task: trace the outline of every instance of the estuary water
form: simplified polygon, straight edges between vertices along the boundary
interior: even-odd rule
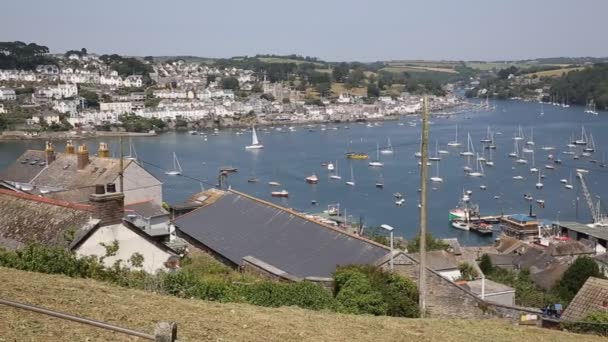
[[[182,201],[201,189],[217,184],[218,170],[225,166],[238,167],[238,172],[229,174],[226,184],[237,190],[307,213],[321,212],[331,204],[338,204],[354,222],[361,220],[366,226],[388,224],[396,228],[396,234],[409,238],[415,235],[419,226],[418,190],[420,186],[418,161],[413,154],[419,150],[421,126],[419,116],[407,116],[398,121],[386,121],[372,127],[360,123],[318,125],[310,130],[303,126],[296,126],[295,131],[258,128],[258,137],[265,148],[260,150],[244,150],[251,142],[250,131],[237,136],[237,130],[226,129],[213,136],[209,131],[206,137],[184,133],[167,133],[154,137],[133,137],[132,142],[141,164],[164,183],[164,201],[171,203]],[[440,175],[444,182],[429,185],[429,230],[436,237],[457,237],[463,245],[488,244],[493,237],[482,237],[473,232],[458,231],[448,224],[448,211],[458,205],[463,191],[472,190],[471,200],[479,205],[482,215],[528,213],[530,204],[540,219],[591,221],[591,215],[582,194],[575,170],[580,167],[590,170],[585,179],[594,199],[605,196],[608,189],[608,168],[602,168],[603,152],[608,152],[608,115],[601,113],[597,116],[584,113],[583,107],[562,108],[544,104],[544,115],[540,116],[541,104],[513,101],[495,101],[494,110],[459,114],[449,118],[431,117],[429,155],[435,155],[436,141],[440,150],[447,150],[450,154],[442,154],[438,172],[435,163],[429,168],[430,176]],[[485,177],[470,177],[462,170],[468,160],[458,154],[467,147],[467,134],[471,135],[475,150],[489,159],[489,150],[484,150],[480,140],[485,138],[488,125],[495,134],[494,167],[484,166]],[[514,150],[514,135],[519,133],[519,125],[525,136],[519,146],[532,139],[531,132],[533,128],[535,166],[545,176],[542,189],[536,189],[538,175],[529,171],[532,166],[532,153],[520,153],[529,164],[519,164],[507,155]],[[0,168],[4,168],[27,149],[43,149],[44,141],[15,142],[0,142]],[[571,150],[581,156],[583,147],[567,148],[572,138],[580,138],[583,124],[589,137],[593,134],[596,150],[590,157],[581,157],[577,160],[562,151]],[[384,167],[374,168],[367,165],[376,158],[376,146],[385,147],[389,136],[394,150],[393,155],[379,155]],[[173,167],[173,151],[177,156],[183,170],[183,176],[169,176],[163,173]],[[330,161],[337,165],[342,180],[330,179],[327,167],[320,165]],[[347,160],[344,155],[348,150],[369,153],[369,160]],[[118,155],[118,138],[103,138],[109,143],[114,155]],[[289,191],[289,198],[273,198],[269,193],[283,189]],[[446,147],[447,142],[454,140],[456,125],[461,148]],[[403,206],[395,205],[394,192],[401,192],[406,200]],[[304,179],[314,173],[320,178],[318,184],[307,184]],[[568,191],[559,180],[572,178],[574,188]],[[99,140],[87,140],[90,151],[96,151]],[[549,153],[562,160],[562,164],[555,164],[547,158]],[[351,166],[356,186],[345,185],[351,177]],[[545,201],[544,209],[535,203],[537,198]],[[541,146],[555,146],[555,151],[542,150]],[[374,185],[381,179],[385,185],[381,190]],[[125,153],[129,150],[129,139],[124,139]],[[268,186],[269,181],[282,183],[277,187]],[[524,193],[534,197],[533,201],[524,200]],[[474,156],[469,162],[472,169],[476,169]],[[257,184],[247,182],[252,177],[258,178]],[[56,142],[56,150],[61,151],[62,143]],[[555,169],[545,169],[546,164],[554,165]],[[512,178],[518,175],[522,176],[521,181]]]

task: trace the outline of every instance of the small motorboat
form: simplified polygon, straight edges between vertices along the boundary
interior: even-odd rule
[[[401,206],[405,203],[405,199],[402,198],[397,200],[396,199],[395,203],[397,206]]]
[[[479,187],[481,190],[485,190],[488,188],[484,185],[480,185]]]
[[[249,179],[246,181],[249,183],[257,183],[258,181],[258,179],[254,177]]]
[[[457,220],[451,222],[452,227],[458,229],[468,231],[470,230],[470,226],[466,222]]]
[[[399,199],[403,198],[403,195],[401,193],[397,192],[393,194],[394,197],[398,199]]]
[[[317,184],[318,182],[318,178],[314,173],[310,176],[305,178],[306,182],[310,184]]]
[[[284,190],[279,191],[271,192],[271,196],[274,197],[288,197],[289,195],[288,191]]]
[[[239,170],[237,168],[229,166],[225,166],[220,168],[220,172],[226,172],[235,173]]]
[[[382,188],[384,187],[384,183],[380,182],[376,182],[375,186],[377,187],[375,188]]]
[[[274,186],[278,186],[282,185],[278,182],[272,181],[267,183],[269,184],[267,185]]]
[[[545,164],[545,169],[547,169],[552,170],[556,168],[552,165],[548,164],[546,166]]]

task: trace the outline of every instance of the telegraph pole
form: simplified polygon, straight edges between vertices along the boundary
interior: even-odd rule
[[[124,174],[123,157],[124,159],[123,150],[123,140],[121,135],[119,138],[120,151],[119,156],[119,170],[120,168],[119,174],[120,190],[123,194],[125,192],[124,189]]]
[[[419,262],[419,306],[421,317],[424,318],[426,313],[426,245],[427,223],[427,201],[428,153],[429,130],[428,125],[428,100],[426,96],[423,99],[422,127],[421,146],[420,187],[421,191],[420,200],[420,218],[419,255],[420,253]]]

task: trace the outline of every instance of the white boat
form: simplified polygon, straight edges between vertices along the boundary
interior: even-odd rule
[[[267,185],[272,186],[280,186],[281,184],[279,182],[271,181],[267,183],[269,184]]]
[[[318,178],[316,175],[316,174],[313,173],[312,175],[305,178],[305,181],[310,184],[317,184],[319,179]]]
[[[333,163],[329,162],[327,165],[327,170],[331,172],[334,171],[335,168]]]
[[[485,165],[488,166],[492,167],[496,165],[495,164],[493,160],[492,151],[492,149],[490,149],[489,152],[489,159],[485,161]]]
[[[538,189],[542,189],[544,185],[541,181],[541,174],[542,173],[538,172],[538,180],[536,184],[535,185],[536,188]]]
[[[580,139],[574,140],[572,143],[575,145],[587,145],[587,138],[584,126],[581,126],[581,135]]]
[[[587,153],[595,152],[595,144],[594,140],[593,135],[594,134],[590,133],[590,144],[583,149],[584,152]]]
[[[552,165],[550,164],[546,164],[548,165],[545,165],[545,169],[547,169],[552,170],[556,168]]]
[[[481,190],[485,190],[488,188],[484,185],[480,185],[479,187]]]
[[[530,140],[526,142],[526,145],[530,146],[534,146],[535,144],[533,137],[533,126],[531,129],[531,135]]]
[[[527,160],[523,159],[524,158],[520,158],[516,160],[516,163],[521,164],[526,164],[528,163]]]
[[[518,145],[517,140],[514,140],[514,151],[510,153],[509,154],[508,156],[512,158],[518,158],[519,154],[519,149]]]
[[[248,146],[246,146],[246,149],[261,149],[265,147],[261,144],[259,142],[256,131],[254,125],[252,128],[252,144]]]
[[[477,160],[476,161],[476,170],[473,172],[469,172],[468,175],[472,177],[483,177],[484,175],[483,164],[482,166],[481,161]]]
[[[465,222],[456,220],[451,222],[452,227],[458,229],[468,231],[470,230],[470,226]]]
[[[551,146],[545,146],[541,147],[542,150],[547,151],[551,151],[555,150],[555,147]]]
[[[566,184],[563,186],[567,189],[571,190],[573,189],[573,185],[571,184]]]
[[[515,180],[523,180],[524,178],[523,176],[519,175],[511,177]]]
[[[350,181],[347,181],[346,184],[350,186],[355,186],[355,183],[353,169],[351,164],[350,170],[351,172],[351,177]]]
[[[289,195],[288,191],[284,190],[279,191],[271,192],[271,196],[274,197],[288,197]]]
[[[335,170],[334,174],[330,175],[330,179],[340,180],[342,178],[338,173],[338,161],[336,160],[335,166]]]
[[[438,141],[436,141],[436,144],[435,155],[430,157],[429,158],[430,161],[440,161],[441,159],[440,155],[439,154]]]
[[[397,200],[396,199],[395,203],[397,206],[401,206],[405,203],[405,199],[401,198]]]
[[[381,152],[379,153],[384,154],[393,154],[393,149],[390,138],[389,136],[387,139],[387,146],[379,151]]]
[[[177,175],[181,175],[182,171],[182,169],[178,159],[174,151],[173,154],[173,169],[165,172],[166,175],[170,175],[172,176]]]
[[[124,159],[128,160],[137,161],[137,153],[135,147],[132,142],[132,140],[130,137],[129,142],[129,155],[125,156]]]
[[[518,126],[518,134],[515,135],[513,139],[519,141],[519,140],[523,140],[524,139],[523,132],[521,126],[522,125]]]
[[[377,156],[376,160],[369,162],[368,165],[372,167],[383,167],[384,165],[380,160],[380,153],[379,146],[377,143]]]
[[[188,133],[191,135],[196,135],[199,133],[195,130],[190,130]]]
[[[441,183],[443,182],[443,178],[439,177],[439,166],[440,162],[436,163],[437,168],[436,169],[436,176],[434,177],[430,177],[431,182],[437,183]]]
[[[469,157],[475,155],[474,150],[474,146],[473,146],[470,134],[469,132],[467,135],[467,151],[460,152],[460,155]]]
[[[458,125],[456,125],[455,141],[448,142],[447,146],[454,147],[458,147],[462,145],[458,142]]]
[[[535,155],[533,152],[532,157],[532,167],[530,168],[530,172],[533,173],[535,173],[539,171],[537,167],[536,169],[535,162]]]
[[[480,140],[481,143],[491,143],[493,141],[490,126],[488,126],[487,129],[487,133],[485,138]]]

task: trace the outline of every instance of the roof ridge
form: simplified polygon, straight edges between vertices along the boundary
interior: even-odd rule
[[[19,198],[43,203],[53,205],[79,210],[91,212],[94,212],[94,207],[90,205],[69,202],[61,200],[40,196],[22,193],[18,193],[13,191],[8,190],[0,189],[0,194],[2,194]]]
[[[301,213],[294,210],[290,208],[283,207],[273,203],[241,192],[233,189],[228,189],[227,191],[247,198],[259,203],[273,207],[277,209],[282,210],[305,220],[319,225],[323,227],[359,240],[372,244],[385,249],[390,250],[390,248],[384,245],[367,238],[357,235],[349,233],[341,229],[336,228],[332,226],[312,219],[307,217]]]

